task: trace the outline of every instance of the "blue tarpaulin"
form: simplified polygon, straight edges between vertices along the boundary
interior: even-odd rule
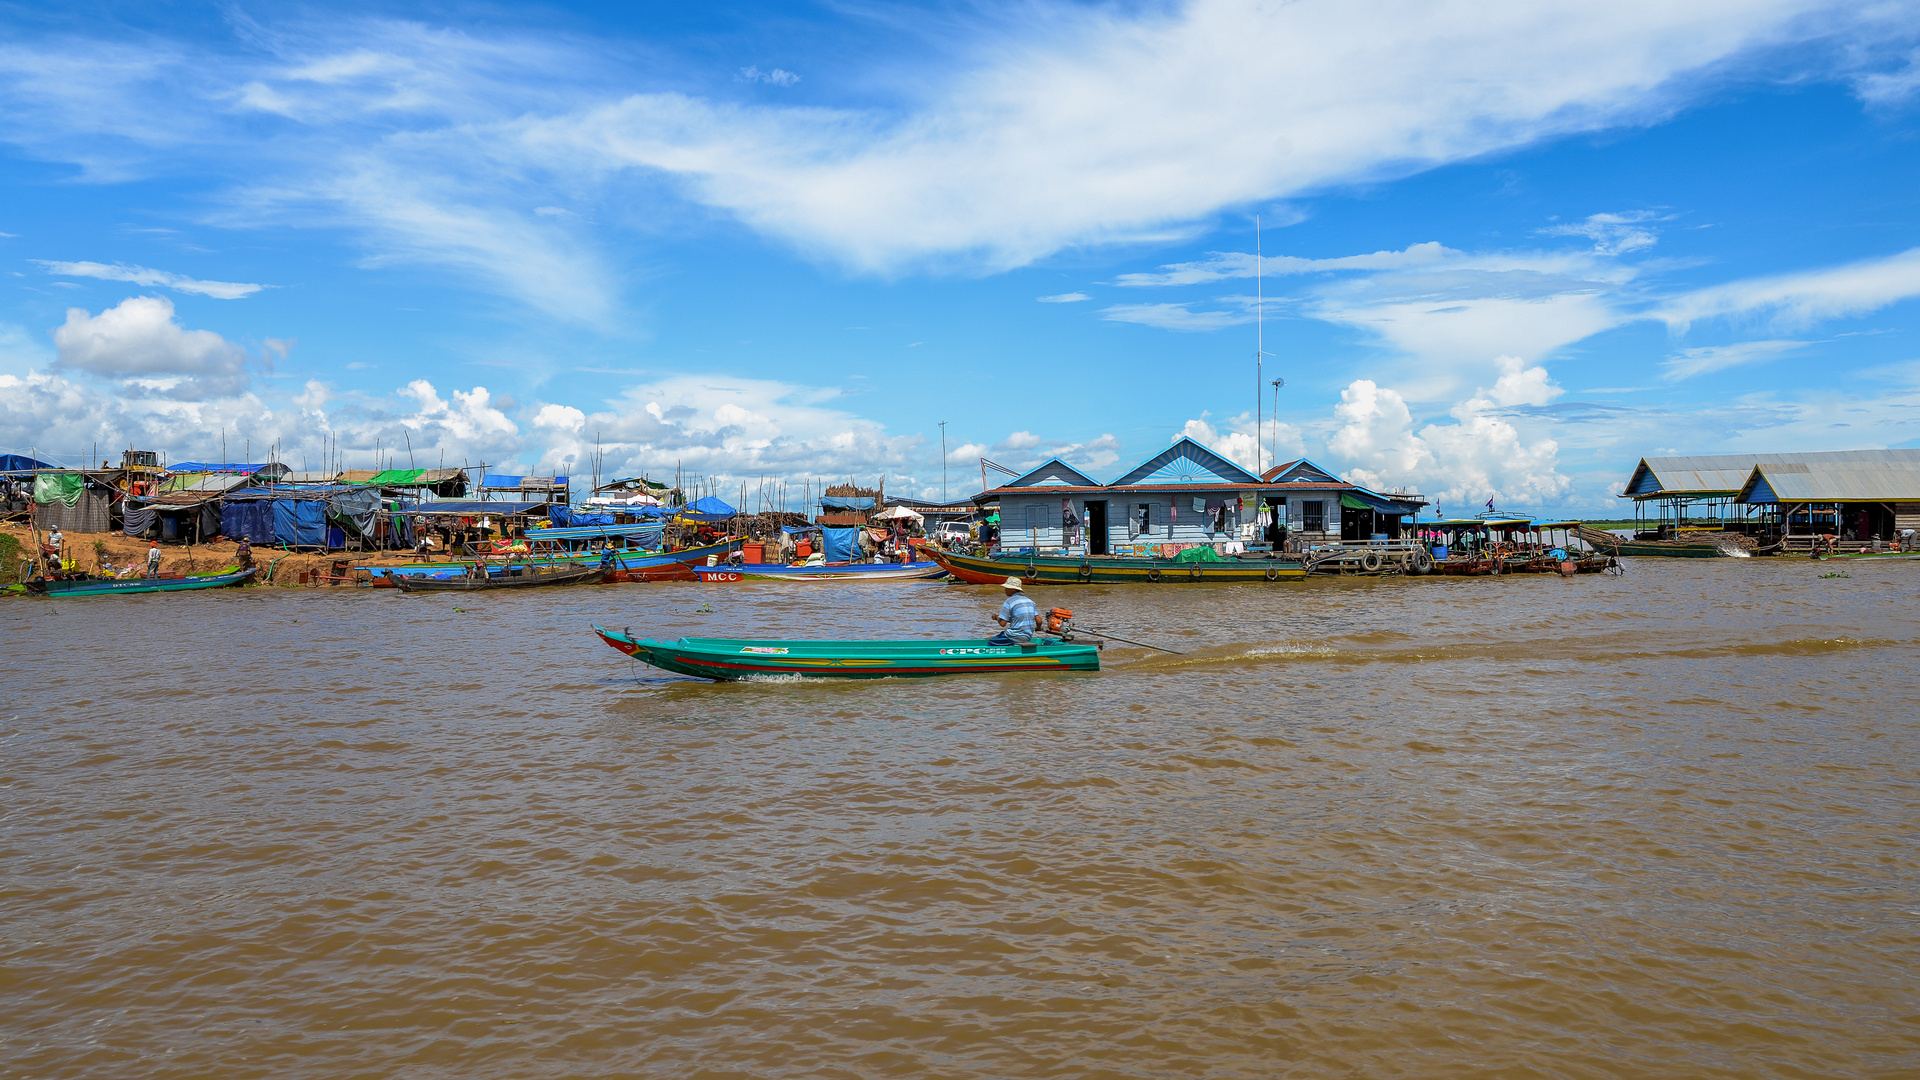
[[[874,507],[876,501],[873,497],[822,495],[820,501],[822,508],[826,510],[868,510]]]
[[[823,527],[825,552],[825,561],[830,562],[852,562],[857,556],[860,527]]]
[[[226,500],[221,509],[221,533],[231,539],[243,538],[254,544],[271,544],[275,542],[273,503],[265,500]]]
[[[709,496],[700,499],[679,510],[679,516],[687,520],[698,522],[717,522],[731,519],[736,513],[734,508],[716,497]]]
[[[610,512],[576,510],[556,503],[550,506],[548,516],[554,527],[559,528],[594,526],[610,526],[614,524],[614,514]]]
[[[325,503],[317,500],[280,500],[272,502],[274,522],[274,542],[297,547],[324,547],[326,540]]]
[[[0,472],[9,472],[56,468],[56,466],[25,455],[9,454],[0,455]]]

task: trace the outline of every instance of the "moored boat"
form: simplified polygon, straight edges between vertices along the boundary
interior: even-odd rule
[[[824,582],[922,580],[945,577],[947,570],[934,560],[905,563],[854,563],[833,565],[733,564],[691,567],[693,574],[703,582],[781,581]]]
[[[615,570],[607,580],[613,582],[672,580],[694,580],[692,565],[704,565],[708,557],[723,559],[740,545],[739,539],[673,551],[615,551]],[[393,585],[397,577],[435,577],[449,580],[464,576],[472,562],[438,561],[403,565],[366,567],[376,585]],[[598,565],[604,555],[602,551],[588,550],[565,556],[538,556],[520,561],[517,565],[537,567]]]
[[[1228,559],[1190,562],[1177,559],[1130,557],[1011,554],[989,557],[967,555],[926,546],[919,549],[960,581],[979,584],[999,584],[1014,576],[1029,584],[1209,583],[1299,581],[1308,576],[1305,566],[1295,558]]]
[[[446,578],[397,576],[392,582],[404,592],[452,591],[459,592],[596,584],[607,580],[615,571],[611,565],[586,567],[529,567],[517,566],[488,571],[484,577]]]
[[[70,598],[92,596],[183,592],[243,585],[258,571],[255,567],[243,570],[178,578],[142,578],[124,579],[96,578],[77,580],[30,580],[24,584],[29,593],[59,598]]]
[[[593,630],[610,647],[656,667],[686,675],[720,681],[738,681],[762,677],[861,679],[996,673],[1090,671],[1099,670],[1099,647],[1043,637],[1026,644],[992,645],[981,639],[890,641],[773,640],[682,638],[666,643],[594,625]]]

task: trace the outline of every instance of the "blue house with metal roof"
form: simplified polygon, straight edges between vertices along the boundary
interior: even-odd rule
[[[1000,546],[1007,549],[1084,550],[1091,554],[1146,554],[1162,545],[1222,547],[1229,543],[1274,543],[1283,537],[1317,542],[1332,539],[1364,539],[1382,532],[1397,537],[1401,523],[1426,503],[1415,494],[1382,495],[1344,480],[1304,459],[1270,470],[1263,479],[1190,438],[1183,438],[1103,485],[1057,457],[1003,485],[974,496],[975,504],[999,503],[1001,522]]]

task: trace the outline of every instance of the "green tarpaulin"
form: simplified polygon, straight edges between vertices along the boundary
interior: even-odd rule
[[[85,488],[85,478],[81,473],[47,473],[36,476],[34,486],[34,498],[37,503],[43,504],[57,501],[69,507],[76,506]]]
[[[1175,556],[1175,561],[1180,563],[1213,562],[1223,561],[1211,546],[1199,546],[1182,550]]]
[[[1348,509],[1365,510],[1372,509],[1372,506],[1350,494],[1342,493],[1340,500],[1341,506]]]
[[[429,470],[419,469],[400,470],[392,469],[382,471],[371,477],[366,483],[373,486],[392,485],[409,485],[418,483],[423,475]]]

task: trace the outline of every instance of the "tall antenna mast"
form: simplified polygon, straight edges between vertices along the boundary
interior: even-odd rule
[[[1257,291],[1256,314],[1256,428],[1255,436],[1256,458],[1255,476],[1260,476],[1263,471],[1262,436],[1264,429],[1264,419],[1262,409],[1262,390],[1264,385],[1263,364],[1263,327],[1264,305],[1263,282],[1263,258],[1260,236],[1260,218],[1256,214],[1256,273]]]

